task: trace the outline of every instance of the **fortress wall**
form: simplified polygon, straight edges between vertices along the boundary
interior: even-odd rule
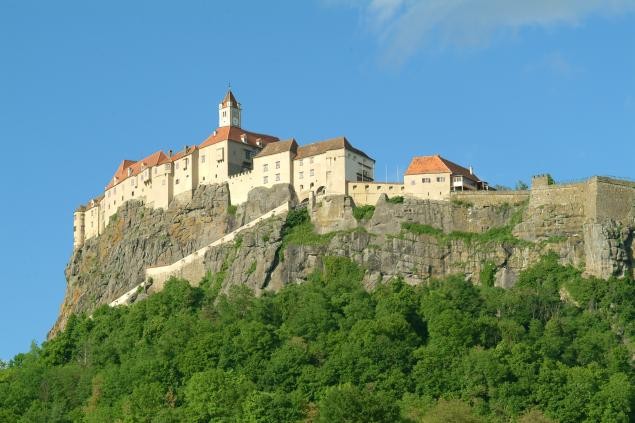
[[[577,215],[589,215],[592,211],[592,207],[588,207],[590,198],[593,196],[589,189],[589,181],[566,185],[553,185],[534,187],[531,191],[530,200],[529,204],[530,208],[538,208],[546,206],[560,206]]]
[[[473,204],[473,205],[477,206],[500,205],[505,203],[512,204],[518,204],[527,200],[530,196],[529,191],[464,191],[462,192],[452,192],[450,196],[451,201],[460,201]]]
[[[249,191],[254,188],[254,171],[248,171],[236,174],[229,177],[228,182],[230,193],[230,200],[232,205],[235,205],[243,203],[247,201]]]
[[[404,194],[404,185],[400,183],[388,183],[366,182],[347,182],[347,192],[350,197],[352,197],[356,206],[371,205],[375,205],[382,194],[385,194],[389,197],[400,196]]]
[[[596,177],[591,180],[594,188],[596,201],[595,208],[596,213],[593,217],[597,219],[612,219],[624,223],[628,223],[632,224],[635,217],[635,183],[603,177]]]

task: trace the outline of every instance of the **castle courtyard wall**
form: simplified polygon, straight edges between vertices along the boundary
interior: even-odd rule
[[[389,197],[400,196],[404,196],[404,185],[400,183],[363,182],[349,182],[347,184],[347,189],[348,195],[353,199],[355,206],[371,205],[375,205],[382,194],[385,194]]]
[[[501,205],[506,203],[511,205],[518,204],[528,200],[530,196],[530,192],[526,190],[520,191],[495,191],[459,191],[450,193],[450,199],[453,201],[458,201],[472,204],[476,206]]]

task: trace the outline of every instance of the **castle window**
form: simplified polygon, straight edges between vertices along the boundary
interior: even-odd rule
[[[263,167],[263,171],[266,172],[268,171],[268,164],[264,164]]]
[[[314,176],[314,169],[310,169],[310,176]]]
[[[303,185],[300,185],[300,190],[303,190]]]
[[[275,179],[276,181],[280,181],[280,174],[278,173],[279,174],[275,174]]]
[[[303,179],[304,174],[305,173],[301,171],[300,173],[299,171],[299,179]]]
[[[314,161],[314,157],[310,157],[309,162],[311,165]]]
[[[280,168],[280,161],[276,161],[275,164],[275,168],[278,169]]]
[[[264,176],[263,181],[264,184],[267,184],[268,182],[268,176]]]
[[[176,185],[178,185],[180,181],[178,180],[180,179],[176,179],[175,182]]]
[[[415,183],[416,183],[414,179],[412,180],[411,181],[411,185],[415,185]]]
[[[430,178],[422,178],[422,183],[429,183],[431,182]]]
[[[188,160],[190,159],[186,158],[185,157],[183,164],[183,169],[186,170],[188,166]]]
[[[205,155],[202,155],[201,158],[201,163],[205,163]]]
[[[437,177],[436,180],[438,182],[443,182],[445,181],[445,177]]]
[[[300,159],[299,164],[301,166],[303,166],[303,159]]]

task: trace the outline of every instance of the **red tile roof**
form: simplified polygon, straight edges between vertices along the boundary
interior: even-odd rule
[[[260,140],[263,146],[270,143],[279,141],[279,138],[273,136],[251,132],[245,130],[241,128],[232,126],[218,127],[203,143],[199,145],[199,148],[203,148],[227,140],[243,143],[242,138],[243,134],[247,144],[254,146],[258,146],[257,142]]]
[[[355,153],[374,161],[374,159],[370,158],[366,153],[353,147],[344,136],[330,139],[298,147],[296,159],[300,159],[324,153],[327,151],[340,149],[344,148]]]
[[[439,155],[435,155],[429,156],[414,157],[411,162],[404,175],[413,175],[433,173],[450,173],[454,175],[461,175],[477,181],[481,180],[477,176],[471,173],[470,170],[464,167],[443,158]]]
[[[183,150],[173,155],[170,159],[173,162],[191,154],[196,150],[199,148],[196,146],[190,146],[188,147],[187,147]]]
[[[129,160],[123,160],[117,169],[112,179],[106,187],[107,190],[120,183],[129,177],[139,174],[144,168],[155,166],[170,162],[170,158],[161,151],[157,151],[151,155],[141,160],[136,162]],[[130,174],[128,170],[128,169],[130,169]]]

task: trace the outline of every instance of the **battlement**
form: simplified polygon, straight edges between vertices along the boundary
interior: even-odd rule
[[[231,175],[228,176],[228,180],[240,179],[241,178],[253,176],[253,170],[249,170]]]

